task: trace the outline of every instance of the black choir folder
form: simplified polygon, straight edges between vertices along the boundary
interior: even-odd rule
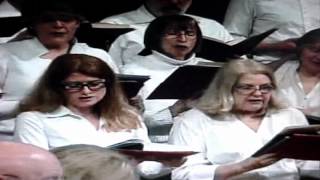
[[[139,75],[138,75],[118,74],[116,75],[119,81],[123,91],[126,96],[126,97],[131,98],[137,95],[137,94],[141,88],[144,84],[144,82],[151,78],[149,76]]]
[[[187,66],[182,66],[177,69],[149,95],[147,99],[185,99],[200,96],[207,87],[212,80],[219,67],[214,66],[192,65],[185,65]]]
[[[276,153],[282,158],[288,158],[304,160],[320,160],[320,125],[308,125],[304,126],[298,126],[288,127],[283,130],[279,133],[264,146],[251,156],[256,157],[264,154],[271,153]]]
[[[124,34],[133,30],[135,29],[133,28],[128,25],[123,25],[104,23],[83,23],[78,30],[76,36],[79,42],[84,42],[93,47],[104,49],[108,50],[108,49],[111,44],[116,38],[122,34]]]
[[[200,51],[196,56],[201,57],[205,59],[217,61],[226,61],[227,59],[239,57],[243,55],[249,54],[252,53],[253,49],[264,39],[271,34],[277,30],[276,28],[273,28],[262,33],[248,38],[234,45],[229,45],[221,41],[207,37],[203,37],[202,47]]]
[[[18,17],[1,17],[0,20],[0,25],[1,29],[0,33],[0,37],[8,37],[12,36],[19,31],[25,27],[25,24],[22,17],[20,16],[16,16]]]

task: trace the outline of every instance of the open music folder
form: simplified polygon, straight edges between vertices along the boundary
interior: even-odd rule
[[[248,38],[234,45],[229,45],[219,40],[208,37],[203,37],[203,40],[201,49],[199,53],[197,53],[197,56],[206,59],[216,61],[220,61],[224,62],[228,59],[233,58],[252,53],[253,49],[264,39],[271,34],[277,30],[276,28],[273,28],[262,33]]]
[[[117,74],[116,77],[117,77],[123,91],[127,98],[131,98],[137,95],[137,94],[144,84],[144,82],[151,78],[149,76],[139,75],[120,74]]]
[[[269,153],[276,153],[282,158],[288,158],[304,160],[320,160],[320,125],[308,125],[304,126],[295,126],[286,128],[279,133],[264,146],[252,155],[254,157]]]
[[[126,33],[131,31],[135,29],[131,27],[128,26],[130,25],[121,25],[105,23],[91,23],[87,22],[82,24],[81,25],[77,32],[76,36],[79,42],[84,42],[93,47],[99,48],[107,50],[113,41],[119,36]]]
[[[220,67],[214,66],[192,65],[180,66],[177,70],[176,70],[155,89],[146,99],[185,99],[200,96],[207,87]]]

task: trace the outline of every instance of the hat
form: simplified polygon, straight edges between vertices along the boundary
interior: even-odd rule
[[[68,0],[26,0],[22,5],[21,14],[24,19],[27,26],[39,21],[46,21],[70,19],[75,19],[81,21],[83,21],[85,18],[76,10],[74,1]]]

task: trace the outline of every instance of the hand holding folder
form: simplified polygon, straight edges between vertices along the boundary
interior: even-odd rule
[[[263,154],[271,153],[275,153],[281,158],[288,158],[304,160],[320,160],[320,125],[308,125],[304,126],[299,126],[289,127],[285,129],[278,134],[264,146],[251,156],[255,157],[259,156]]]

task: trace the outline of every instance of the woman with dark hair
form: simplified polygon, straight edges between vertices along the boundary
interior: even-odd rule
[[[105,147],[106,146],[133,138],[148,141],[147,131],[138,113],[125,101],[114,74],[111,68],[103,61],[95,57],[81,54],[67,54],[58,57],[52,62],[40,80],[40,82],[30,95],[20,104],[20,110],[22,113],[17,116],[14,139],[24,143],[29,143],[47,149],[73,144],[91,144]]]
[[[7,43],[0,45],[0,90],[3,94],[0,100],[0,131],[3,122],[8,132],[13,132],[13,119],[16,114],[16,108],[20,100],[33,88],[34,84],[43,73],[53,59],[63,54],[72,54],[79,53],[86,54],[97,57],[107,62],[114,71],[119,71],[111,58],[104,50],[90,47],[84,43],[80,43],[76,41],[75,34],[81,23],[83,18],[73,7],[68,1],[62,0],[49,0],[45,1],[39,0],[29,0],[24,2],[21,10],[23,19],[25,20],[28,31],[32,36],[31,38]],[[2,120],[8,120],[6,125]]]
[[[161,16],[152,21],[146,30],[144,39],[145,49],[139,54],[142,56],[137,56],[131,63],[124,65],[121,70],[122,72],[127,74],[146,75],[150,76],[150,80],[147,81],[139,93],[142,99],[146,99],[154,89],[168,77],[172,73],[181,66],[190,65],[194,65],[201,61],[201,58],[197,58],[196,54],[201,47],[202,35],[201,31],[196,20],[188,16],[180,15],[170,15],[168,16]],[[170,128],[160,127],[163,125],[166,127],[171,127],[173,117],[189,108],[189,101],[165,100],[144,100],[145,110],[144,115],[145,121],[150,130],[151,140],[158,142],[166,142]],[[166,133],[158,136],[152,136],[157,133],[152,130],[152,126]]]
[[[279,68],[275,73],[276,78],[278,81],[282,94],[286,99],[290,105],[300,109],[307,115],[320,116],[320,29],[316,29],[307,33],[297,40],[297,55],[300,61],[288,61]]]

